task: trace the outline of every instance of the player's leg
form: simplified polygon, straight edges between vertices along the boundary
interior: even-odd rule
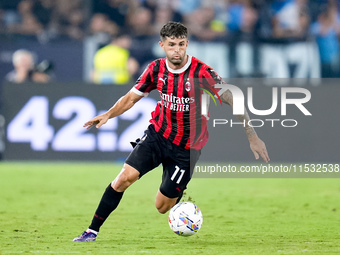
[[[87,230],[80,236],[75,238],[73,241],[78,242],[82,242],[95,241],[100,228],[111,213],[116,209],[122,198],[124,191],[139,178],[140,174],[136,169],[125,163],[121,171],[113,181],[109,184],[104,193],[101,199],[93,217],[91,224]]]
[[[187,185],[191,179],[193,173],[194,167],[200,155],[200,151],[187,150],[173,146],[173,148],[167,152],[168,155],[163,162],[163,171],[162,182],[156,196],[155,205],[158,211],[163,214],[170,210],[175,204],[179,202]]]
[[[133,167],[128,164],[125,163],[121,171],[118,175],[112,182],[110,186],[115,190],[118,192],[123,192],[132,184],[137,180],[139,179],[140,173],[140,172]]]
[[[155,141],[155,137],[150,133],[150,129],[145,131],[146,135],[140,140],[128,157],[125,162],[123,169],[111,184],[106,189],[96,211],[89,229],[83,233],[83,235],[74,239],[77,242],[94,241],[99,229],[104,222],[113,210],[115,210],[122,198],[124,192],[128,187],[145,174],[158,166],[161,162],[158,154],[160,149]],[[90,238],[86,238],[88,234]]]
[[[95,213],[91,224],[89,227],[89,229],[99,232],[99,229],[107,218],[117,207],[122,198],[124,191],[139,178],[140,174],[136,169],[125,163],[121,171],[118,175],[109,185],[106,189],[103,195]]]
[[[158,211],[163,214],[170,210],[177,202],[178,200],[178,198],[168,198],[168,197],[164,195],[158,190],[155,201],[155,205]]]
[[[190,173],[190,168],[185,166],[186,165],[181,165],[181,168],[174,162],[171,163],[163,164],[163,171],[162,182],[158,191],[156,195],[155,204],[158,211],[163,214],[170,210],[175,204],[179,202],[187,185],[191,179],[192,173]]]

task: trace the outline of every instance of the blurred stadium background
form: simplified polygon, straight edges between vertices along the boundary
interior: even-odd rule
[[[4,159],[117,159],[124,158],[130,149],[128,141],[137,136],[146,125],[157,96],[152,96],[144,101],[144,105],[114,121],[99,133],[92,131],[86,133],[80,128],[83,121],[110,107],[113,102],[128,91],[149,62],[164,55],[158,45],[160,27],[169,20],[181,21],[189,28],[190,40],[188,52],[210,65],[228,82],[236,77],[238,85],[249,79],[264,79],[268,82],[256,82],[252,80],[244,85],[263,87],[277,84],[269,80],[279,78],[283,80],[294,78],[303,79],[303,84],[321,85],[319,78],[336,78],[340,76],[339,61],[339,41],[340,29],[339,0],[310,1],[306,0],[139,0],[1,0],[0,5],[0,114],[0,151]],[[18,84],[8,83],[8,74],[13,70],[12,55],[19,49],[25,49],[31,52],[34,58],[34,71],[49,75],[46,84]],[[94,68],[102,68],[101,64],[115,60],[125,63],[128,57],[134,60],[123,80],[113,77],[107,77]],[[119,45],[123,57],[118,59],[107,56],[112,53],[96,58],[96,52],[113,41]],[[241,149],[230,156],[240,161]],[[334,90],[324,96],[333,95],[338,92]],[[292,146],[287,144],[287,151]]]

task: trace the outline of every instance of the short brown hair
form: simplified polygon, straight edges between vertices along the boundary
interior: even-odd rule
[[[166,37],[184,38],[188,38],[188,33],[187,29],[182,23],[170,21],[164,25],[160,31],[160,35],[161,41],[162,41],[166,40]]]

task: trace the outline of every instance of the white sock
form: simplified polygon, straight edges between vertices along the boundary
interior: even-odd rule
[[[87,232],[89,232],[89,231],[97,235],[98,235],[98,232],[91,229],[87,229],[86,233]]]

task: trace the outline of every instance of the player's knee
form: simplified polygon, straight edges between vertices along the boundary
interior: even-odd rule
[[[159,190],[156,196],[155,202],[155,206],[159,213],[164,214],[167,212],[176,204],[177,198],[170,198],[166,196]]]
[[[126,190],[130,185],[128,185],[127,180],[128,179],[122,178],[116,178],[112,183],[111,185],[113,189],[119,192],[122,192]]]
[[[172,203],[162,203],[158,201],[155,202],[156,209],[157,209],[159,213],[164,214],[166,213],[171,209],[174,204]]]
[[[163,209],[159,209],[158,212],[162,214],[165,214],[168,210]]]
[[[159,206],[157,208],[157,204],[156,207],[159,213],[164,214],[169,211],[171,207],[169,207],[165,205]]]
[[[120,176],[114,180],[111,185],[113,189],[119,192],[122,192],[126,190],[132,183],[127,176]]]
[[[124,191],[133,183],[138,179],[138,176],[137,176],[126,171],[122,171],[116,178],[112,183],[111,185],[113,189],[119,192],[123,192]]]

